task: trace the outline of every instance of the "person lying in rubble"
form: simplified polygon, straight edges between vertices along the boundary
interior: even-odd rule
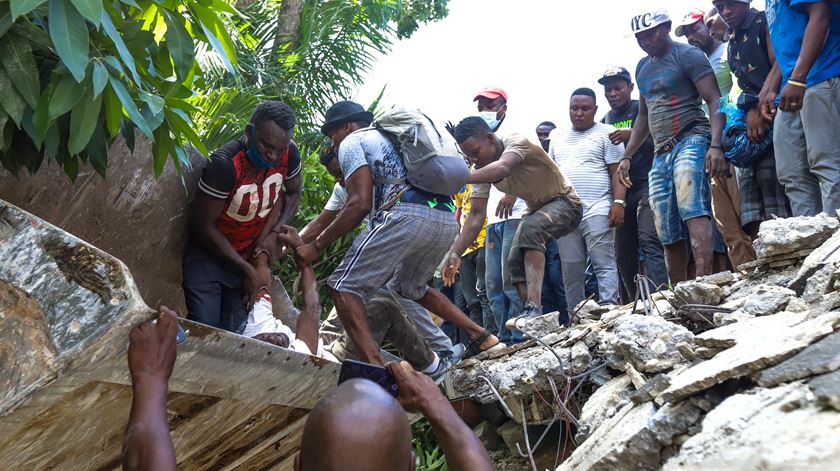
[[[312,266],[298,260],[304,304],[297,321],[295,331],[274,316],[270,292],[272,278],[269,263],[272,253],[282,244],[293,247],[300,243],[300,239],[295,229],[289,226],[282,226],[280,229],[272,232],[265,242],[268,249],[254,257],[253,264],[259,274],[258,278],[260,285],[256,301],[250,311],[242,335],[302,353],[315,355],[333,361],[339,361],[325,349],[319,337],[319,328],[321,308],[318,295],[316,277]]]
[[[329,393],[311,410],[304,427],[300,450],[295,457],[294,470],[299,471],[321,471],[414,470],[418,462],[411,445],[411,429],[405,412],[419,412],[427,418],[442,448],[448,469],[454,471],[487,471],[495,469],[482,443],[458,415],[431,379],[415,371],[406,363],[389,362],[384,366],[392,373],[399,390],[397,398],[392,397],[380,385],[365,379],[353,379],[345,382]]]
[[[440,355],[430,349],[419,335],[414,325],[402,312],[397,302],[391,293],[384,289],[376,292],[365,304],[366,313],[374,340],[378,346],[386,339],[398,349],[405,358],[414,368],[436,380],[441,379],[446,371],[459,360],[464,348]],[[287,342],[291,331],[272,315],[270,304],[259,316],[249,317],[249,323],[246,327],[245,334],[257,333],[259,339],[285,347],[292,345],[292,349],[309,353]],[[311,267],[300,259],[295,257],[301,272],[301,282],[304,293],[304,307],[300,318],[307,317],[306,334],[310,334],[313,321],[316,336],[321,308],[318,299],[316,280]],[[342,361],[348,358],[360,358],[360,354],[347,333],[343,332],[340,337],[324,350],[320,338],[312,341],[318,343],[319,355],[336,361]],[[295,249],[305,243],[293,227],[283,226],[277,238],[294,253]],[[298,330],[302,326],[299,319]]]

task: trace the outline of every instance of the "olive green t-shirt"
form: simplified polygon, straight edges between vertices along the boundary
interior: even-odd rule
[[[514,133],[501,138],[505,148],[502,154],[513,153],[521,159],[521,164],[514,167],[508,177],[492,184],[502,192],[522,198],[527,204],[530,211],[537,210],[552,200],[562,196],[575,203],[580,203],[580,199],[574,188],[555,163],[540,146],[532,142],[522,135]],[[473,184],[472,198],[488,198],[491,183]]]

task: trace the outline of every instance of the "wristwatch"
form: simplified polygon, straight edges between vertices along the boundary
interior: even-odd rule
[[[617,199],[613,201],[614,204],[618,204],[625,208],[626,208],[626,203],[625,201],[620,199]]]

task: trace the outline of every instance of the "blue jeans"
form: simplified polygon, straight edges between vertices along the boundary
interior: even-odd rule
[[[550,313],[556,311],[560,313],[560,321],[565,324],[568,323],[569,318],[567,308],[565,289],[563,283],[561,263],[556,240],[552,240],[546,245],[545,260],[545,266],[541,301],[544,313]]]
[[[461,290],[468,310],[464,311],[477,324],[496,335],[498,331],[495,318],[492,312],[486,293],[486,265],[485,247],[481,248],[461,257],[461,270],[460,274]],[[467,337],[466,332],[462,332],[462,339]]]
[[[517,316],[523,307],[517,291],[512,282],[510,269],[507,265],[513,238],[520,223],[520,219],[514,219],[492,224],[487,226],[485,248],[486,273],[485,281],[487,296],[499,330],[499,339],[506,343],[515,343],[524,340],[520,331],[512,332],[505,327],[505,322],[512,317]]]

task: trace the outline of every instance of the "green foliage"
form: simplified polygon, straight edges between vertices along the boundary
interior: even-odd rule
[[[114,1],[92,0],[12,0],[0,4],[0,89],[3,97],[0,113],[0,162],[15,175],[24,167],[34,174],[45,156],[60,163],[70,178],[75,178],[81,161],[89,163],[104,176],[107,166],[107,149],[120,132],[132,137],[135,129],[154,140],[153,165],[158,176],[171,155],[176,167],[186,159],[186,146],[190,145],[205,153],[207,149],[192,127],[197,109],[187,102],[204,73],[196,57],[196,46],[204,45],[205,56],[216,58],[233,73],[238,62],[227,24],[237,12],[222,0],[128,0]]]
[[[423,418],[412,425],[412,447],[414,448],[418,461],[417,471],[447,471],[448,469],[443,451],[436,437],[430,424],[427,419]]]

